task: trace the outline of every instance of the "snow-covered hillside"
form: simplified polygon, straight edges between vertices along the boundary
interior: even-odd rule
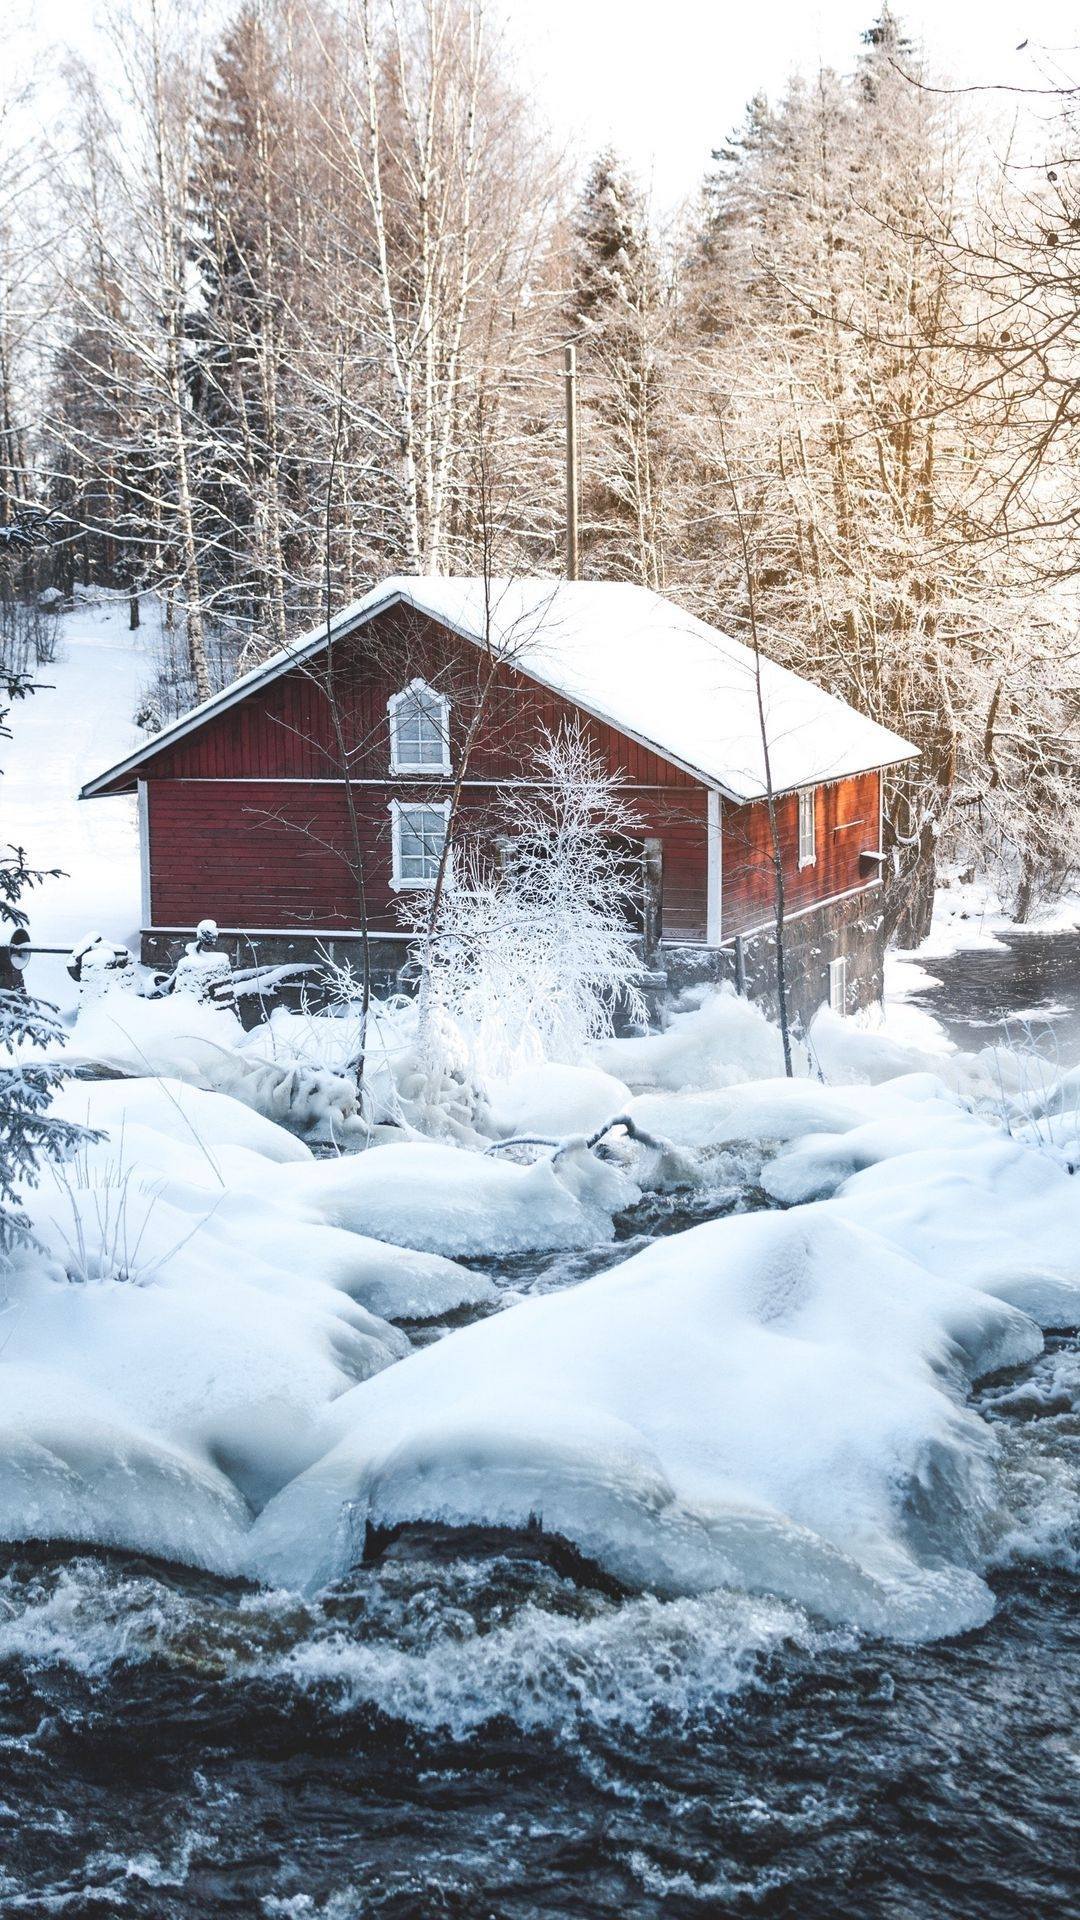
[[[140,922],[139,852],[135,801],[131,797],[81,804],[77,797],[82,782],[129,750],[143,737],[132,721],[140,690],[150,678],[159,632],[157,602],[144,599],[142,627],[130,634],[126,596],[80,601],[74,612],[61,617],[57,660],[36,671],[37,692],[14,705],[7,721],[13,738],[0,744],[0,822],[4,843],[23,846],[32,867],[62,870],[63,878],[45,881],[25,898],[35,940],[69,947],[89,931],[135,946]],[[64,1007],[74,1005],[74,989],[61,959],[35,959],[29,981],[36,993]]]

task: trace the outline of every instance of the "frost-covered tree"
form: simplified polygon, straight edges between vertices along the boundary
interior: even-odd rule
[[[423,926],[416,953],[420,976],[420,1049],[436,1068],[449,1049],[481,1075],[504,1075],[533,1060],[579,1061],[590,1044],[610,1033],[617,1008],[640,1021],[646,1014],[639,987],[643,968],[628,914],[640,884],[640,854],[632,845],[638,822],[619,796],[618,786],[577,728],[548,738],[535,755],[530,784],[513,789],[505,810],[499,862],[493,865],[459,841],[452,881],[444,888],[434,922]]]
[[[732,468],[754,493],[757,619],[765,649],[919,745],[922,757],[890,777],[885,819],[900,870],[889,896],[890,922],[904,940],[920,940],[927,928],[939,855],[993,789],[995,817],[1024,813],[1037,790],[1015,749],[1020,687],[1061,685],[1062,675],[1033,676],[1024,665],[1045,654],[1056,628],[1006,541],[993,536],[991,504],[1009,491],[1011,462],[997,387],[977,349],[969,289],[953,255],[952,237],[969,185],[955,104],[904,77],[919,61],[887,9],[867,32],[857,69],[845,79],[827,70],[794,89],[769,116],[759,104],[744,138],[728,148],[707,203],[713,238],[702,247],[695,297],[703,317],[686,419],[698,450],[685,475],[680,517],[686,535],[681,558],[703,602],[746,636],[749,616],[729,497],[725,493],[718,426],[722,419]],[[995,689],[1002,678],[1008,714],[991,768],[985,754]]]
[[[582,547],[587,575],[628,578],[656,588],[664,584],[664,473],[668,445],[665,378],[672,308],[642,195],[613,151],[606,148],[593,163],[571,222],[568,321],[579,346],[583,454]]]

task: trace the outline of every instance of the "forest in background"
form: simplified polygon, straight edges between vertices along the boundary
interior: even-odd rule
[[[926,931],[935,873],[943,856],[995,879],[1022,918],[1075,879],[1080,826],[1080,690],[1076,578],[1080,565],[1080,198],[1071,85],[1054,94],[1045,159],[1024,165],[986,131],[983,100],[948,90],[887,9],[868,27],[848,73],[806,73],[776,101],[755,97],[685,211],[661,223],[616,153],[565,156],[538,121],[511,46],[475,0],[243,0],[223,30],[219,8],[143,0],[118,25],[100,71],[71,60],[63,77],[32,75],[0,101],[0,525],[34,536],[3,576],[4,614],[77,582],[163,598],[176,652],[145,719],[159,723],[392,572],[559,574],[563,540],[563,347],[574,341],[580,370],[583,576],[645,583],[837,693],[923,748],[889,791],[892,929],[907,942]],[[33,99],[48,78],[48,132]]]

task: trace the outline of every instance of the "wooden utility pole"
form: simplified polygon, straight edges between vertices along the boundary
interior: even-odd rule
[[[579,494],[576,347],[568,344],[565,348],[566,475],[566,579],[573,581],[579,579],[579,539],[578,510]]]

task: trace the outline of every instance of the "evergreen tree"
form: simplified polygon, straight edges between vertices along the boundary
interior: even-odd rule
[[[572,222],[573,242],[571,262],[571,316],[576,328],[601,330],[638,309],[653,271],[645,211],[640,196],[625,167],[611,148],[606,148],[594,159]]]

